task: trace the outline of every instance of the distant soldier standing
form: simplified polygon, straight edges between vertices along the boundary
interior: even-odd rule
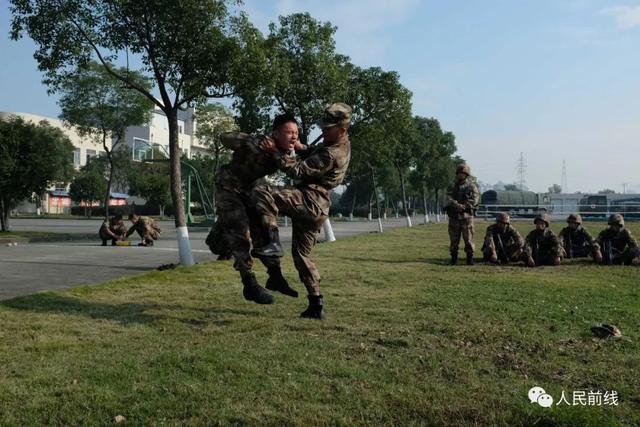
[[[628,265],[640,265],[640,249],[636,241],[629,230],[624,225],[624,217],[620,214],[614,214],[609,217],[608,222],[609,227],[599,233],[596,242],[599,246],[601,253],[601,262],[606,265],[619,265],[623,264]]]
[[[562,247],[558,238],[549,228],[550,224],[550,217],[546,214],[539,214],[534,219],[535,228],[527,235],[525,249],[528,259],[527,263],[529,267],[548,265],[556,266],[561,263],[562,251]]]
[[[473,256],[475,247],[473,242],[474,230],[474,215],[480,200],[480,194],[477,186],[470,176],[470,167],[465,164],[458,166],[456,170],[456,180],[448,193],[448,203],[446,208],[449,218],[448,230],[450,238],[450,252],[451,256],[450,265],[457,265],[459,244],[461,236],[465,242],[466,262],[469,266],[473,264]]]
[[[116,241],[124,239],[127,233],[127,229],[122,219],[122,216],[118,214],[114,216],[109,219],[104,221],[99,230],[99,236],[102,241],[102,246],[106,246],[108,240],[111,240],[112,246],[116,246]]]
[[[255,137],[244,133],[227,133],[222,135],[221,142],[227,148],[233,151],[232,160],[221,168],[215,177],[217,210],[219,217],[206,240],[207,245],[214,254],[223,255],[230,248],[234,261],[234,267],[240,274],[243,285],[243,296],[247,300],[262,304],[270,304],[274,302],[274,297],[259,284],[253,271],[252,245],[263,246],[259,242],[262,237],[262,229],[259,216],[253,207],[252,191],[265,176],[275,173],[278,169],[277,157],[286,152],[293,151],[298,141],[298,126],[295,117],[289,114],[283,114],[276,117],[273,122],[272,137],[262,136]],[[267,268],[269,278],[266,284],[267,289],[277,291],[289,296],[298,297],[298,292],[291,288],[282,274],[279,257],[266,257],[257,255]]]
[[[507,264],[514,262],[522,261],[526,263],[527,259],[524,248],[524,239],[517,230],[510,225],[510,216],[506,213],[502,212],[497,215],[496,219],[496,223],[487,227],[484,239],[484,243],[482,249],[484,260],[496,264]]]
[[[582,225],[582,217],[578,214],[570,214],[567,218],[568,226],[561,230],[558,237],[564,251],[564,255],[568,258],[588,257],[592,256],[596,262],[600,263],[602,261],[599,246],[588,231]]]
[[[348,129],[352,112],[351,107],[343,103],[334,103],[325,110],[323,117],[318,123],[325,141],[320,146],[308,149],[308,153],[302,152],[301,157],[305,160],[297,160],[288,154],[280,158],[280,168],[290,177],[298,181],[295,186],[276,189],[257,188],[255,192],[256,208],[262,216],[262,222],[268,242],[261,248],[255,251],[267,256],[281,256],[282,250],[279,240],[277,220],[278,213],[291,217],[293,230],[292,245],[292,257],[300,279],[307,289],[309,304],[308,308],[301,313],[301,317],[320,319],[325,317],[323,298],[320,291],[320,275],[310,254],[316,242],[316,236],[328,216],[331,203],[331,190],[343,182],[350,160],[350,143],[348,137]]]
[[[129,237],[134,231],[138,233],[142,240],[139,246],[153,246],[155,240],[158,240],[161,232],[161,229],[154,219],[144,216],[140,216],[132,212],[129,216],[132,226],[126,233],[126,237]]]

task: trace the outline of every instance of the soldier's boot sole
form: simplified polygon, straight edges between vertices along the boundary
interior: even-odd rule
[[[254,302],[258,304],[265,304],[263,305],[273,304],[275,300],[273,296],[262,287],[258,286],[259,287],[245,287],[243,290],[243,295],[245,300]]]

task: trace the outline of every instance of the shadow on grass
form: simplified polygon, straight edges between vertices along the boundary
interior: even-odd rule
[[[209,323],[217,325],[228,325],[232,321],[227,319],[221,319],[219,315],[261,316],[258,311],[252,310],[217,308],[213,307],[199,308],[185,307],[177,305],[148,304],[136,303],[111,304],[87,301],[77,298],[63,296],[53,293],[40,293],[34,295],[24,296],[0,302],[0,306],[19,310],[30,311],[38,313],[52,313],[85,316],[92,319],[105,319],[119,322],[124,325],[133,324],[149,324],[163,320],[175,320],[191,326],[203,326]],[[147,314],[147,310],[161,310],[198,311],[203,313],[208,317],[214,317],[214,319],[194,319],[190,317],[177,317],[160,314]]]

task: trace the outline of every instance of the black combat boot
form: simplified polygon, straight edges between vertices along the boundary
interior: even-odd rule
[[[449,263],[449,265],[456,265],[458,260],[458,253],[456,252],[452,252],[451,255],[451,259]]]
[[[274,303],[274,297],[261,286],[257,282],[255,275],[252,274],[242,277],[242,281],[244,286],[243,291],[243,295],[245,299],[249,301],[253,301],[259,304],[270,304]]]
[[[309,306],[305,311],[301,313],[300,317],[305,318],[309,318],[321,320],[325,320],[325,312],[323,306],[323,299],[322,295],[308,295],[309,302]]]
[[[296,298],[298,297],[298,292],[290,287],[287,281],[282,274],[280,266],[274,266],[268,268],[268,273],[269,277],[266,283],[266,289],[273,291],[277,291],[286,295]]]
[[[279,231],[277,227],[269,229],[264,236],[264,245],[260,248],[254,248],[252,252],[253,256],[276,257],[281,257],[285,254],[280,243],[279,235]]]
[[[107,239],[102,239],[102,242],[101,246],[107,246]]]
[[[466,260],[466,264],[469,265],[474,265],[473,253],[467,253]]]

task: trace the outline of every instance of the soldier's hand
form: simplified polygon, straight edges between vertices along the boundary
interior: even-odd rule
[[[296,141],[294,144],[294,151],[298,152],[299,151],[306,151],[308,148],[308,146],[304,144],[299,141]]]
[[[258,146],[263,150],[271,154],[275,154],[278,150],[275,142],[271,137],[265,136],[258,141]]]
[[[530,267],[535,267],[535,262],[533,258],[532,257],[528,257],[527,262],[527,266]]]
[[[491,254],[489,259],[491,263],[497,264],[496,263],[498,262],[498,258],[495,252]]]

